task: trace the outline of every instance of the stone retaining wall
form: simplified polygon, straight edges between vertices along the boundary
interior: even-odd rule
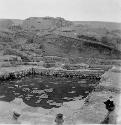
[[[6,80],[19,79],[26,76],[34,74],[33,73],[33,68],[29,68],[29,69],[17,71],[13,72],[8,72],[7,74],[7,72],[0,75],[0,80],[2,81]]]
[[[101,75],[105,72],[102,70],[97,71],[93,70],[81,70],[83,71],[79,70],[74,70],[76,71],[70,70],[55,69],[53,68],[49,69],[45,68],[34,67],[30,67],[32,68],[22,69],[18,71],[16,71],[1,73],[0,76],[0,80],[8,80],[17,79],[31,75],[36,75],[47,76],[62,77],[72,78],[74,77],[83,78],[96,79],[100,79]]]

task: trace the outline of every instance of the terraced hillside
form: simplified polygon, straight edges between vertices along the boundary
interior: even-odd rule
[[[30,62],[32,57],[37,56],[51,56],[72,57],[96,58],[109,59],[120,59],[121,51],[121,34],[120,36],[121,31],[119,27],[120,27],[120,23],[97,22],[76,22],[68,21],[62,18],[44,17],[31,17],[24,20],[0,20],[0,52],[4,55],[15,55],[20,56],[24,59],[28,59]]]

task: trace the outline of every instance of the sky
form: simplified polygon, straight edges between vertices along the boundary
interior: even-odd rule
[[[46,16],[57,17],[62,17],[68,20],[75,21],[102,21],[117,22],[121,22],[121,0],[0,0],[0,18],[19,19],[24,19],[30,17],[42,17]]]

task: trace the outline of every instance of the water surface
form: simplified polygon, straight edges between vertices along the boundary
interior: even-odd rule
[[[25,103],[30,106],[35,107],[41,107],[46,109],[50,109],[54,107],[59,107],[65,102],[74,101],[72,100],[80,99],[80,100],[86,97],[94,88],[98,83],[100,81],[96,80],[92,79],[93,80],[87,79],[67,78],[63,78],[47,76],[42,77],[40,76],[31,76],[24,78],[23,78],[20,80],[9,81],[7,82],[2,82],[0,85],[0,100],[9,102],[10,101],[14,100],[16,98],[22,98],[24,102]]]

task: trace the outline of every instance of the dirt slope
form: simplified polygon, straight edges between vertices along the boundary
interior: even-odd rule
[[[99,58],[108,59],[106,58],[113,59],[120,59],[121,52],[121,36],[120,23],[102,22],[81,22],[77,21],[77,22],[68,21],[62,18],[56,17],[58,18],[48,17],[31,17],[24,20],[14,20],[16,19],[10,20],[8,19],[4,20],[0,20],[0,46],[1,50],[0,51],[4,51],[4,54],[10,54],[11,52],[15,54],[17,52],[12,52],[15,51],[19,51],[19,55],[25,53],[25,55],[30,57],[31,56],[35,55],[40,56],[50,55],[54,56],[71,57],[84,57],[89,58],[87,57]]]

